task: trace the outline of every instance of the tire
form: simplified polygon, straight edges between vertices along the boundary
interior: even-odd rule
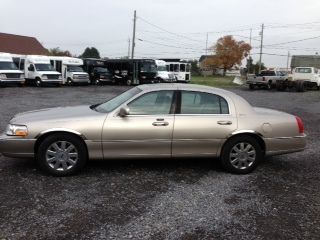
[[[254,84],[249,84],[249,88],[250,90],[254,90],[255,87]]]
[[[255,169],[259,162],[263,157],[263,152],[259,144],[256,139],[250,136],[239,136],[233,138],[226,142],[222,150],[220,160],[222,165],[225,170],[232,173],[241,174],[246,174],[251,172]]]
[[[273,82],[269,81],[266,87],[267,87],[268,90],[271,90],[272,88],[272,83]]]
[[[304,92],[305,90],[304,81],[297,81],[296,90],[298,92]]]
[[[58,133],[56,134],[50,135],[41,142],[38,149],[37,154],[37,161],[41,169],[50,174],[54,176],[66,176],[74,174],[80,171],[85,165],[87,161],[88,156],[85,143],[77,137],[69,134]],[[58,160],[55,159],[58,158]]]
[[[69,77],[67,80],[67,85],[69,86],[73,86],[73,83],[71,79]]]
[[[36,78],[35,81],[36,88],[37,87],[42,87],[43,85],[43,84],[40,78]]]
[[[96,86],[102,85],[100,81],[97,79],[96,79],[94,83]]]
[[[129,79],[127,79],[126,84],[127,86],[131,86],[132,85],[132,81]]]

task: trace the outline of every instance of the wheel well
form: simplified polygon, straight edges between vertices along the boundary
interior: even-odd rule
[[[252,137],[257,140],[257,141],[263,152],[263,154],[265,154],[266,148],[266,146],[264,140],[258,135],[254,133],[241,133],[234,135],[227,139],[227,140],[223,145],[221,149],[220,156],[222,152],[224,147],[225,147],[226,143],[230,141],[232,139],[236,137],[243,136],[248,136]]]
[[[82,141],[86,147],[87,155],[88,153],[88,149],[86,144],[83,138],[80,136],[74,133],[62,131],[55,131],[53,132],[49,132],[42,135],[36,140],[34,147],[34,153],[36,154],[38,151],[38,147],[39,149],[40,144],[43,140],[49,136],[56,134],[61,134],[70,135],[75,137]]]

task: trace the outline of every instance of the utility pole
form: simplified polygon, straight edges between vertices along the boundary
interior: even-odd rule
[[[132,46],[131,59],[134,59],[134,55],[135,41],[136,25],[136,10],[134,10],[134,14],[133,25],[133,31],[132,42]]]
[[[250,42],[249,43],[251,47],[252,41],[252,28],[250,28],[250,38],[249,36]],[[249,58],[251,55],[251,49],[249,52]]]
[[[128,59],[130,59],[130,38],[128,38]]]
[[[208,47],[208,32],[206,35],[206,42],[205,55],[207,55]]]
[[[264,28],[264,24],[262,24],[261,29],[261,34],[260,32],[261,37],[260,50],[259,65],[259,73],[261,73],[262,60],[262,56],[263,40]]]
[[[289,66],[290,52],[288,50],[287,61],[287,72],[289,68]]]

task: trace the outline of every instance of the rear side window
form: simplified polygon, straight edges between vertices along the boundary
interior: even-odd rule
[[[180,113],[183,114],[229,114],[229,109],[228,104],[226,100],[220,96],[213,94],[205,93],[201,92],[183,91],[181,93],[181,108]]]

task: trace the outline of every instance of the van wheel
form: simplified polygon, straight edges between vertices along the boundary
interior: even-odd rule
[[[252,172],[255,169],[259,162],[263,157],[263,152],[259,144],[253,137],[249,136],[238,136],[240,137],[235,137],[228,141],[223,148],[220,160],[222,165],[224,169],[231,173],[244,174]]]
[[[101,85],[100,81],[97,79],[95,81],[95,85]]]
[[[126,82],[126,84],[127,86],[131,86],[132,84],[132,80],[128,79]]]
[[[86,147],[83,141],[77,137],[72,135],[60,133],[51,135],[46,138],[40,143],[39,148],[37,154],[37,160],[40,168],[54,176],[65,176],[73,174],[79,171],[83,168],[86,163],[87,159],[87,152]]]
[[[254,90],[254,86],[255,87],[253,84],[249,84],[249,88],[250,90]]]
[[[36,86],[38,87],[42,87],[43,83],[42,85],[42,82],[40,78],[36,78],[35,81]]]
[[[69,78],[67,80],[67,84],[68,86],[72,86],[73,84],[72,80]]]
[[[270,80],[267,85],[267,89],[270,90],[272,89],[272,82]]]
[[[296,91],[299,92],[304,92],[305,90],[305,88],[304,81],[297,81],[296,86]]]

